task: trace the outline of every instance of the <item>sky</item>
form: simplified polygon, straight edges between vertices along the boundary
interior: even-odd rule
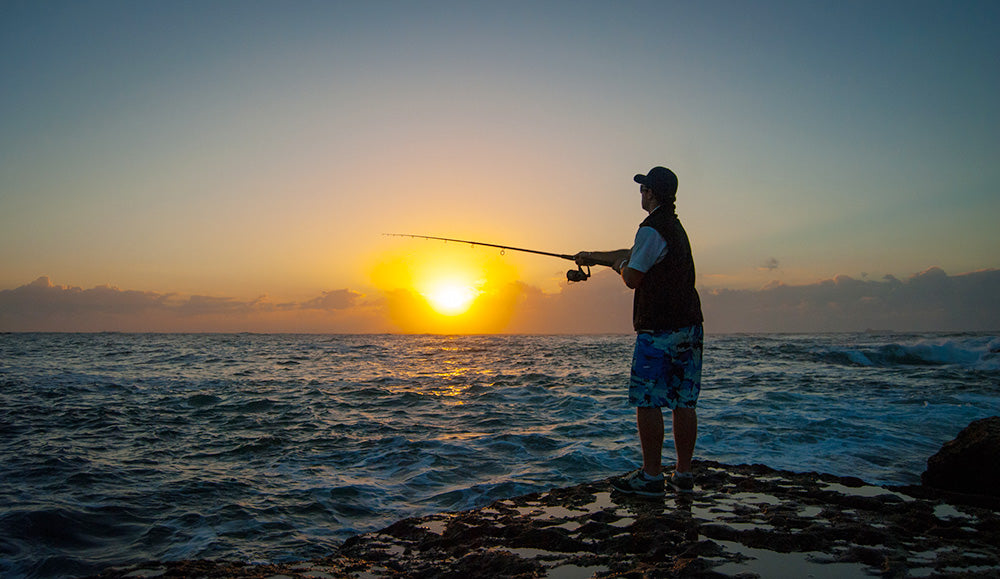
[[[997,330],[1000,326],[1000,227],[1000,106],[1000,4],[991,1],[413,2],[36,2],[0,0],[0,307],[0,331],[562,332],[630,332],[631,293],[604,267],[584,283],[567,283],[568,260],[382,234],[408,233],[465,239],[565,254],[628,247],[644,214],[633,175],[664,164],[679,176],[677,211],[691,238],[708,331]]]

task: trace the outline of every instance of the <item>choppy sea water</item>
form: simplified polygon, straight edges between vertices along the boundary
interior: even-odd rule
[[[594,480],[634,468],[638,459],[633,410],[626,406],[625,393],[633,336],[521,336],[0,334],[0,577],[80,576],[110,566],[152,559],[221,558],[255,561],[282,561],[321,557],[350,534],[378,529],[402,517],[479,507],[500,498]],[[732,463],[764,463],[776,468],[856,476],[877,484],[916,484],[929,456],[973,419],[1000,414],[1000,336],[980,334],[837,334],[829,335],[708,335],[696,457]],[[664,462],[673,456],[668,437]]]

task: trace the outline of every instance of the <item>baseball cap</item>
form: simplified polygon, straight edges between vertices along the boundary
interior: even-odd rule
[[[655,196],[662,197],[675,197],[678,185],[678,181],[676,176],[670,169],[660,166],[655,166],[646,174],[636,174],[633,181],[651,188]]]

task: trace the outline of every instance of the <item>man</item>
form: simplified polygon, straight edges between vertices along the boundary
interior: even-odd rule
[[[601,252],[580,252],[574,256],[579,265],[607,265],[619,272],[628,288],[634,289],[633,326],[637,334],[629,385],[629,404],[636,407],[636,417],[643,462],[641,469],[611,479],[612,488],[622,492],[652,496],[662,495],[667,484],[679,491],[691,491],[693,487],[691,464],[697,433],[696,405],[700,389],[703,336],[703,320],[699,296],[695,288],[695,270],[688,237],[675,212],[677,178],[671,170],[658,166],[643,174],[635,175],[634,180],[640,184],[641,205],[650,214],[640,225],[632,249]],[[674,442],[677,458],[676,468],[668,480],[663,476],[661,458],[664,435],[663,406],[671,410]]]

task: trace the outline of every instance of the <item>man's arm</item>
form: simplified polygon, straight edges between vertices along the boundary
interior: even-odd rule
[[[583,266],[601,265],[611,267],[619,272],[621,262],[627,260],[631,253],[631,249],[619,249],[621,250],[603,251],[596,251],[590,252],[586,251],[580,252],[574,255],[576,265]]]
[[[648,226],[640,226],[631,252],[627,261],[620,264],[616,269],[622,276],[624,283],[631,289],[636,289],[642,282],[645,276],[645,272],[651,267],[663,259],[668,249],[666,242],[658,231]]]
[[[627,263],[631,256],[631,249],[620,249],[622,250],[587,252],[579,252],[574,256],[577,264],[581,266],[602,265],[610,267],[618,273],[622,275],[623,280],[627,287],[634,290],[641,282],[645,273],[627,266]]]

